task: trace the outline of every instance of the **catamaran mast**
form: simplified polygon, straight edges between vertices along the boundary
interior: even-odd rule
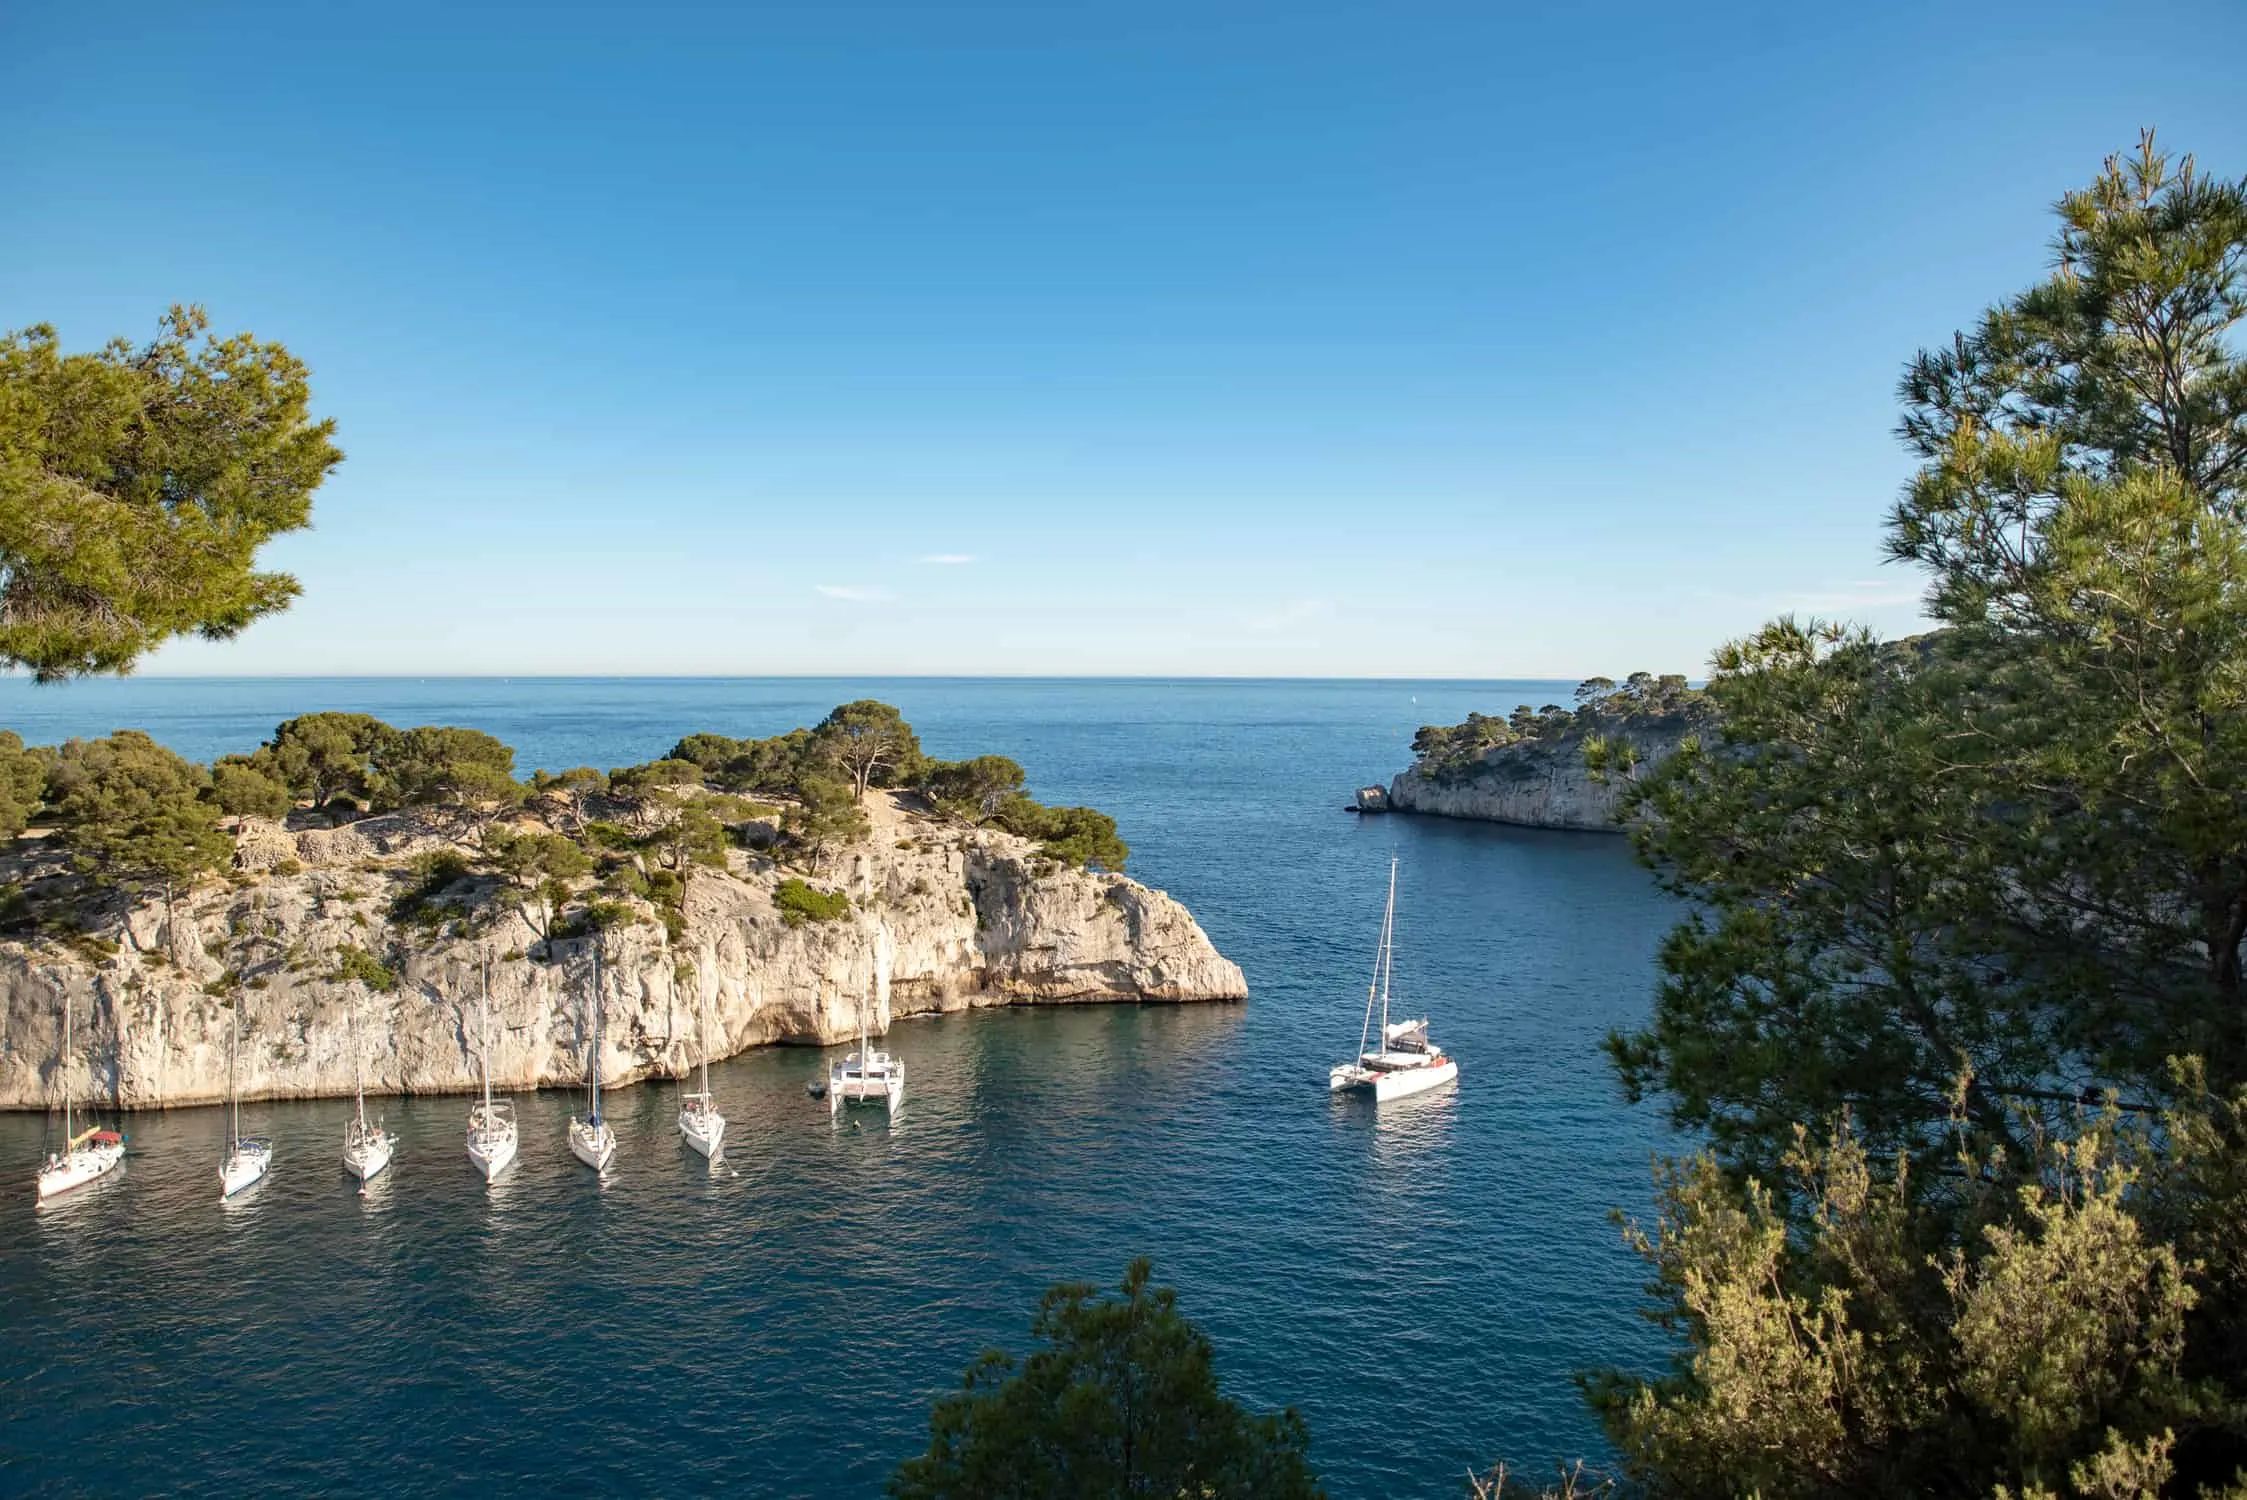
[[[1395,896],[1398,860],[1393,854],[1390,884],[1384,921],[1382,949],[1383,953],[1381,990],[1382,1050],[1387,1051],[1389,1038],[1391,977],[1393,973]]]

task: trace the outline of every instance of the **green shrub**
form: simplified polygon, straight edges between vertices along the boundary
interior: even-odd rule
[[[773,901],[783,920],[790,927],[802,926],[807,922],[822,922],[840,919],[852,909],[847,896],[840,892],[822,892],[799,878],[791,877],[780,882],[774,891]]]

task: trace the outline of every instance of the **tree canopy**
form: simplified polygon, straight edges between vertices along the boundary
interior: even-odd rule
[[[270,773],[282,780],[296,796],[309,799],[315,810],[325,810],[337,797],[372,800],[376,753],[397,736],[397,731],[369,714],[350,712],[321,712],[296,717],[280,724],[260,752]]]
[[[92,353],[65,354],[54,329],[43,323],[0,336],[0,665],[27,668],[40,682],[129,670],[144,653],[182,634],[224,639],[289,604],[300,590],[294,577],[254,567],[266,540],[309,524],[312,494],[341,460],[332,421],[311,418],[308,371],[284,346],[244,334],[215,339],[202,308],[174,306],[151,341],[137,348],[121,338]]]
[[[1021,1362],[993,1350],[969,1369],[960,1391],[935,1404],[927,1453],[900,1465],[887,1486],[893,1500],[1095,1500],[1192,1496],[1208,1500],[1309,1500],[1323,1494],[1308,1460],[1309,1430],[1293,1408],[1274,1415],[1253,1415],[1221,1392],[1210,1342],[1178,1309],[1171,1289],[1150,1287],[1151,1265],[1143,1258],[1130,1264],[1118,1293],[1104,1296],[1090,1284],[1063,1284],[1045,1293],[1031,1327],[1038,1347]]]
[[[1628,1092],[1657,1096],[1712,1149],[1662,1177],[1662,1221],[1638,1242],[1658,1272],[1651,1314],[1686,1342],[1677,1369],[1655,1380],[1609,1375],[1591,1387],[1633,1477],[1657,1494],[1789,1497],[1943,1494],[2136,1497],[2247,1494],[2247,996],[2240,977],[2247,918],[2247,463],[2247,182],[2216,181],[2156,150],[2150,137],[2061,202],[2053,273],[1908,368],[1901,434],[1920,466],[1888,521],[1889,557],[1924,572],[1936,634],[1892,644],[1840,625],[1783,618],[1717,654],[1707,731],[1632,785],[1638,848],[1689,912],[1664,942],[1651,1021],[1609,1043]]]
[[[206,795],[207,774],[140,731],[126,730],[95,740],[73,740],[62,746],[49,773],[45,793],[59,841],[72,851],[84,872],[107,884],[161,887],[168,896],[225,863],[232,853],[232,840],[219,826],[219,809]]]
[[[872,785],[886,784],[891,773],[910,773],[920,758],[919,740],[894,706],[864,698],[836,707],[812,732],[811,747],[814,754],[848,778],[856,795],[862,799]]]
[[[454,726],[423,726],[392,733],[377,744],[371,758],[375,805],[379,810],[410,806],[457,807],[475,814],[485,814],[518,801],[524,789],[513,779],[514,750],[484,731]]]

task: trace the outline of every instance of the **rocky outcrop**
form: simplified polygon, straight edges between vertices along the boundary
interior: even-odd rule
[[[595,940],[540,941],[537,913],[492,876],[472,872],[431,895],[417,916],[398,905],[415,880],[410,856],[446,846],[443,835],[405,820],[368,819],[345,828],[294,833],[256,824],[242,834],[236,874],[176,900],[85,911],[80,934],[0,941],[0,1108],[44,1108],[63,1092],[125,1108],[212,1103],[226,1093],[230,1003],[241,1000],[240,1084],[245,1099],[349,1094],[353,1009],[370,1089],[382,1092],[462,1092],[478,1085],[480,988],[489,973],[494,1083],[509,1089],[575,1085],[583,1075]],[[765,858],[735,849],[725,870],[695,870],[670,927],[648,902],[630,902],[636,918],[602,938],[603,1079],[618,1082],[681,1075],[701,1057],[696,1018],[706,1005],[713,1058],[772,1043],[828,1044],[856,1034],[861,1003],[877,1035],[901,1016],[1013,1003],[1237,1001],[1247,985],[1179,903],[1130,879],[1057,865],[1024,840],[919,814],[895,796],[874,794],[872,837],[826,860],[818,884],[850,896],[842,918],[791,924],[773,898],[786,873]],[[394,989],[333,977],[351,949],[393,968]],[[72,1055],[56,1062],[64,998],[76,1017]]]
[[[1396,811],[1577,831],[1621,832],[1618,815],[1624,783],[1619,777],[1595,782],[1584,761],[1584,744],[1588,731],[1579,727],[1557,735],[1521,741],[1494,749],[1464,765],[1412,768],[1394,777],[1388,790],[1389,806]],[[1641,772],[1673,753],[1685,737],[1705,727],[1684,714],[1601,726],[1609,740],[1627,741],[1635,750]]]

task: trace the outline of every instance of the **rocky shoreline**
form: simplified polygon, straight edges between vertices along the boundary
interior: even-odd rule
[[[418,924],[397,914],[417,856],[452,846],[446,835],[408,814],[295,831],[249,819],[238,835],[235,873],[164,902],[112,897],[73,933],[0,941],[0,1109],[47,1109],[64,1095],[121,1110],[209,1104],[225,1097],[231,1002],[242,1002],[241,1096],[249,1100],[350,1094],[353,1009],[370,1091],[403,1094],[465,1092],[479,1086],[478,1001],[489,969],[494,1085],[511,1090],[575,1086],[583,1076],[594,941],[604,943],[602,1077],[617,1084],[680,1076],[701,1059],[695,1019],[706,1001],[713,1059],[770,1044],[830,1045],[856,1034],[861,1002],[876,1035],[904,1016],[1019,1004],[1241,1001],[1247,983],[1179,902],[1124,876],[1078,869],[1045,856],[1032,841],[940,816],[907,794],[875,790],[867,797],[871,834],[823,860],[818,885],[849,897],[849,910],[834,920],[809,920],[774,903],[775,888],[793,875],[759,852],[731,849],[724,869],[692,869],[673,926],[645,900],[604,937],[542,939],[534,908],[492,876],[468,873],[443,895],[447,921]],[[338,977],[353,952],[380,958],[390,978]],[[72,1055],[56,1062],[64,997],[75,1015]],[[30,877],[36,854],[14,856],[16,881]]]

